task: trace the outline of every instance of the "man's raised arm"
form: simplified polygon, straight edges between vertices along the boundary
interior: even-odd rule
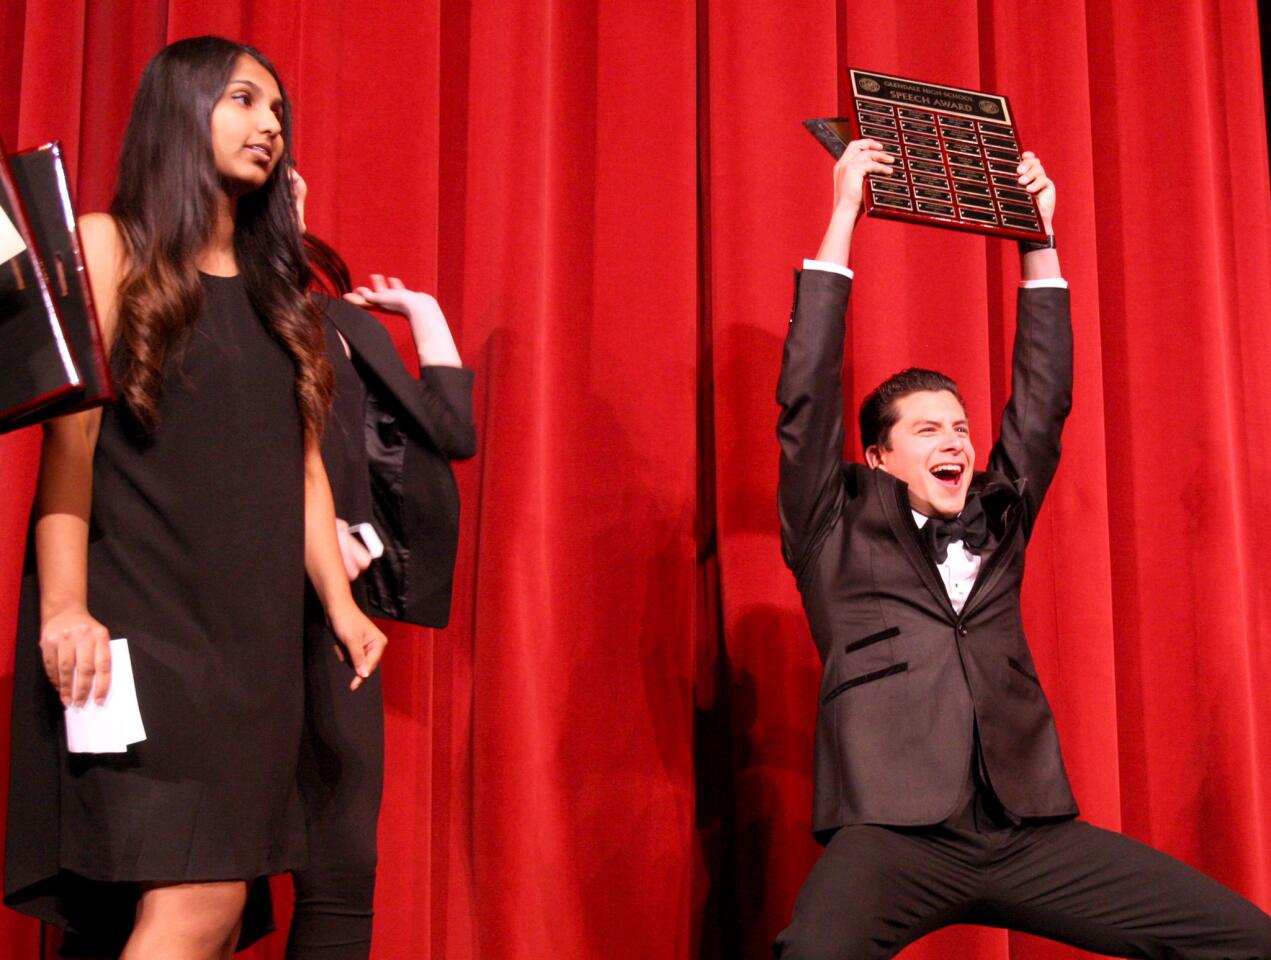
[[[1022,492],[1026,506],[1025,524],[1030,528],[1059,463],[1062,428],[1072,403],[1073,345],[1067,284],[1061,277],[1057,252],[1053,246],[1021,253],[1021,288],[1018,295],[1017,326],[1013,351],[1011,395],[1003,414],[999,438],[990,457],[989,466],[1016,481],[1023,480]],[[1053,239],[1053,218],[1056,200],[1054,185],[1033,153],[1025,151],[1019,170],[1021,185],[1036,196],[1046,233]]]
[[[797,281],[796,299],[785,346],[777,396],[781,409],[777,430],[781,448],[779,495],[783,553],[787,563],[798,576],[839,511],[843,495],[841,468],[844,444],[842,370],[845,335],[844,317],[852,280],[847,266],[854,227],[861,212],[864,175],[873,172],[889,174],[892,160],[877,141],[863,140],[851,142],[834,167],[834,205],[830,222],[815,260],[806,260]]]

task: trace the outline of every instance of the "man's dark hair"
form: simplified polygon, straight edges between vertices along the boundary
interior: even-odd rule
[[[936,371],[918,368],[908,368],[891,376],[868,394],[862,402],[859,413],[860,434],[863,450],[875,445],[888,449],[890,431],[899,418],[898,401],[905,396],[921,391],[947,391],[953,394],[960,404],[965,406],[955,382],[945,375]]]

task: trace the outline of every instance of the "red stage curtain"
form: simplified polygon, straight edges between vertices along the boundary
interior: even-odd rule
[[[1010,94],[1026,138],[1058,180],[1061,257],[1073,290],[1078,351],[1076,401],[1062,465],[1032,546],[1025,615],[1085,816],[1157,844],[1271,908],[1271,643],[1271,590],[1259,553],[1271,526],[1255,497],[1271,478],[1259,414],[1270,407],[1271,217],[1255,4],[1246,0],[951,1],[938,16],[897,0],[701,0],[693,5],[584,0],[260,5],[243,0],[8,0],[0,9],[0,135],[10,147],[65,140],[82,210],[102,209],[110,197],[117,146],[141,65],[165,41],[209,31],[248,40],[275,60],[297,106],[296,154],[311,186],[310,225],[344,251],[356,273],[391,272],[439,294],[476,381],[480,456],[459,468],[465,510],[453,625],[445,631],[395,629],[385,667],[389,772],[382,823],[376,957],[764,958],[817,851],[807,834],[817,660],[776,541],[774,390],[791,291],[790,268],[814,252],[829,209],[829,160],[798,120],[842,111],[845,63]],[[961,381],[984,456],[1007,383],[1016,257],[1005,244],[870,221],[859,232],[850,397],[909,362],[942,367]],[[39,438],[27,431],[0,440],[0,716],[7,716],[16,585]],[[1076,952],[1000,932],[959,928],[927,939],[905,957],[1072,957]],[[36,957],[37,925],[9,912],[0,917],[0,954]],[[280,936],[246,956],[281,958]]]

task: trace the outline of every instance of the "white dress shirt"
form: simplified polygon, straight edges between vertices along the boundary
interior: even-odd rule
[[[955,612],[960,613],[968,597],[980,568],[981,557],[967,549],[962,539],[949,541],[945,562],[935,564]],[[915,522],[919,529],[923,528],[930,518],[916,511],[911,510]]]

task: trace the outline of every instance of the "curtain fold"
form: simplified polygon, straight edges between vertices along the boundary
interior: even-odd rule
[[[275,62],[296,105],[295,155],[310,185],[309,226],[345,254],[357,279],[383,271],[436,294],[477,377],[478,458],[458,468],[464,511],[453,620],[442,632],[394,626],[384,666],[388,771],[381,828],[375,957],[763,959],[818,851],[809,835],[811,750],[819,668],[791,576],[781,563],[776,515],[775,388],[796,266],[815,252],[830,209],[830,160],[799,121],[846,111],[846,65],[1009,94],[1024,138],[1059,184],[1059,254],[1073,293],[1077,383],[1063,461],[1031,544],[1024,617],[1085,818],[1165,848],[1271,909],[1271,583],[1262,558],[1271,523],[1261,503],[1271,472],[1260,425],[1271,404],[1271,211],[1256,4],[1247,0],[951,0],[936,17],[898,0],[699,0],[693,5],[579,0],[261,5],[245,0],[11,0],[0,9],[0,136],[10,149],[63,139],[81,211],[105,209],[131,96],[145,60],[166,41],[211,31],[253,43]],[[887,374],[912,363],[946,370],[962,385],[982,466],[1008,391],[1017,259],[1009,243],[869,220],[858,231],[846,391],[851,405]],[[7,721],[18,580],[37,468],[38,430],[0,436],[0,713]],[[1079,952],[1000,931],[958,928],[926,938],[903,956],[1041,960]],[[0,916],[0,954],[37,957],[39,927],[9,911]],[[281,935],[243,955],[254,960],[282,958]],[[405,323],[385,319],[405,358],[412,353]],[[274,886],[285,924],[289,884]]]

